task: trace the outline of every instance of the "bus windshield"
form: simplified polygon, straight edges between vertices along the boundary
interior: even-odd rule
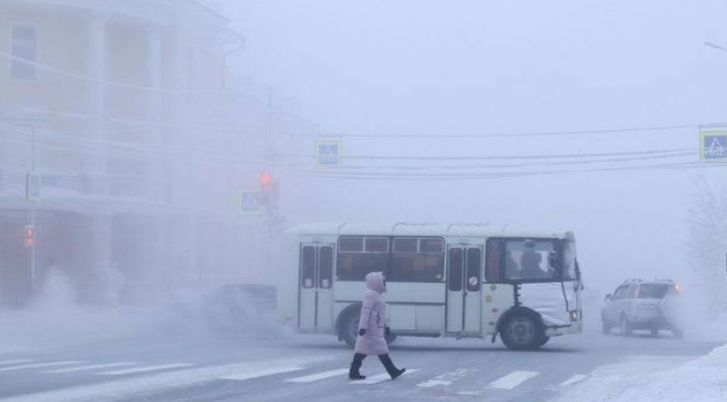
[[[486,280],[493,283],[502,282],[550,282],[571,281],[579,279],[574,240],[570,239],[542,238],[490,238],[487,242]]]
[[[549,239],[545,240],[541,239],[509,239],[505,241],[505,276],[507,280],[514,281],[543,281],[559,279],[559,267],[553,265],[558,259],[552,257],[557,255],[556,241]]]

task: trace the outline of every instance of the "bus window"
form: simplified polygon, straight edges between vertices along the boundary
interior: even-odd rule
[[[502,241],[499,239],[488,239],[487,243],[486,264],[486,280],[489,282],[501,282],[501,265]]]
[[[462,291],[462,267],[463,263],[462,259],[463,255],[461,248],[449,248],[448,285],[449,291]]]
[[[549,255],[556,252],[556,241],[549,239],[545,240],[539,239],[514,239],[505,241],[505,251],[506,257],[505,266],[505,278],[509,281],[521,281],[525,282],[536,281],[545,281],[558,279],[558,275],[559,267],[551,267]]]
[[[570,240],[564,240],[562,244],[563,244],[563,280],[574,280],[579,279],[576,267],[576,257],[575,242]]]
[[[443,240],[439,239],[420,239],[420,253],[443,253]]]
[[[313,288],[315,284],[315,247],[311,246],[304,246],[302,250],[301,263],[301,287],[306,288]]]
[[[565,262],[560,249],[561,240],[536,238],[528,239],[510,239],[488,239],[487,245],[486,272],[486,280],[490,282],[549,282],[560,281],[562,277],[567,279],[570,274],[566,273],[561,274],[565,268],[575,270],[574,248],[568,256],[564,256],[569,260]]]
[[[480,290],[481,282],[481,250],[478,248],[469,248],[467,251],[467,292],[475,292]]]
[[[391,263],[391,269],[387,278],[391,282],[440,282],[443,280],[444,264],[444,254],[443,247],[439,247],[439,253],[433,252],[437,249],[430,244],[428,252],[422,252],[420,242],[432,240],[442,242],[442,239],[417,239],[404,238],[400,239],[394,239],[394,248]]]
[[[363,246],[363,237],[341,237],[339,243],[339,250],[343,252],[362,252],[364,247]]]
[[[330,289],[332,281],[333,259],[333,254],[332,247],[324,246],[319,249],[319,282],[318,286],[322,289]]]
[[[380,238],[366,237],[365,240],[365,252],[380,253],[388,253],[388,238]]]
[[[394,253],[417,253],[418,250],[417,245],[417,239],[407,238],[402,238],[398,239],[394,239]]]
[[[339,247],[337,259],[336,279],[346,281],[361,281],[365,279],[366,274],[377,271],[387,272],[388,268],[388,239],[379,237],[341,237],[339,240]]]

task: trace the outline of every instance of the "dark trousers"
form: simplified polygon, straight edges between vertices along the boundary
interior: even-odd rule
[[[388,354],[384,354],[380,355],[377,355],[382,364],[390,375],[397,373],[398,369],[396,368]],[[351,367],[351,371],[357,374],[363,362],[367,355],[359,353],[355,353]]]

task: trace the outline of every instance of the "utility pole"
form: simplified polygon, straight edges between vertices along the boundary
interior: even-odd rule
[[[37,240],[33,239],[31,246],[31,270],[30,274],[31,288],[31,297],[35,292],[37,273]],[[31,161],[30,172],[27,181],[27,186],[30,186],[31,177],[35,176],[36,164],[36,130],[34,126],[31,126]],[[29,200],[31,209],[31,224],[34,238],[36,235],[37,213],[36,201],[35,197],[29,196]],[[28,188],[29,194],[30,195],[30,191]]]
[[[275,156],[274,151],[273,124],[273,88],[269,85],[267,97],[266,153],[266,158],[269,170],[274,163]],[[266,244],[265,248],[266,252],[265,262],[266,272],[270,272],[273,264],[273,249],[275,212],[272,203],[273,199],[269,199],[266,209]],[[276,185],[271,182],[270,185],[272,186]],[[269,192],[268,196],[274,195]]]

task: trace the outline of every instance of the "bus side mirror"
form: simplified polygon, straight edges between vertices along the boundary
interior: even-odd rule
[[[605,301],[612,301],[613,299],[612,295],[610,293],[605,296]]]

